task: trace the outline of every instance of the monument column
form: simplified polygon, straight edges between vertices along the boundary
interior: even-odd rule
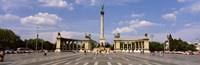
[[[105,46],[105,42],[104,33],[104,4],[101,9],[100,15],[101,13],[100,18],[101,16],[100,23],[100,46]]]

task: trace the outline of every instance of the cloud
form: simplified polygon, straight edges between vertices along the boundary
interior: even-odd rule
[[[175,21],[177,17],[176,13],[168,13],[161,16],[161,17],[167,20],[174,21]]]
[[[177,0],[177,2],[182,3],[193,1],[195,0]]]
[[[186,2],[188,0],[178,0],[176,1],[181,3],[183,2]]]
[[[183,26],[188,27],[192,25],[193,24],[186,24]]]
[[[1,9],[2,9],[6,11],[11,9],[24,8],[30,8],[33,6],[29,3],[32,3],[28,0],[0,0],[0,5]]]
[[[75,8],[73,7],[72,6],[72,2],[70,5],[67,1],[61,0],[37,0],[42,3],[43,3],[42,6],[53,7],[67,8],[70,10],[73,10]]]
[[[189,8],[192,13],[196,13],[200,12],[200,1],[198,1],[196,2],[189,7],[191,8]]]
[[[160,24],[149,22],[151,21],[141,20],[132,20],[129,22],[125,21],[124,23],[125,23],[129,26],[120,27],[122,28],[116,28],[115,31],[114,29],[112,33],[128,33],[138,31],[135,29],[139,28],[151,26],[155,26],[160,25]]]
[[[7,14],[3,15],[0,15],[0,22],[8,22],[15,21],[20,19],[20,17],[12,14]]]
[[[129,25],[132,27],[139,28],[137,27],[142,27],[153,26],[158,25],[160,24],[153,23],[149,21],[143,20],[133,20],[129,22]]]
[[[91,0],[91,4],[92,6],[96,4],[96,0]]]
[[[139,14],[133,13],[131,16],[131,17],[136,18],[137,17],[141,17],[145,15],[143,14]]]
[[[80,4],[82,0],[75,0],[76,5],[77,4]]]
[[[200,25],[200,22],[190,22],[192,23],[187,23],[183,26],[186,27],[191,27]]]
[[[134,28],[128,27],[124,27],[120,28],[116,28],[112,33],[114,34],[115,33],[127,33],[131,32],[136,31]]]
[[[80,4],[84,5],[88,5],[93,6],[97,4],[97,0],[76,0],[75,3],[80,5]]]
[[[31,16],[33,15],[26,17],[20,19],[20,20],[22,24],[36,25],[54,25],[61,21],[61,18],[55,14],[43,13],[38,13],[38,14]]]

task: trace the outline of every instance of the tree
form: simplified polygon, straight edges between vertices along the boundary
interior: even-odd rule
[[[92,49],[98,46],[98,44],[95,40],[91,40],[91,47]]]
[[[164,45],[158,42],[150,42],[149,44],[149,48],[151,52],[156,51],[163,51],[164,49]]]
[[[179,38],[178,40],[176,39],[171,39],[170,42],[170,51],[186,51],[191,50],[192,51],[196,51],[196,47],[192,44],[188,44],[187,42],[183,41]]]
[[[38,39],[38,43],[37,46],[39,50],[45,49],[48,50],[55,50],[55,44],[52,44],[51,42],[43,40],[44,39]],[[24,42],[26,43],[26,47],[31,49],[35,50],[36,44],[37,39],[27,39],[29,40],[25,39]]]
[[[25,45],[18,35],[15,34],[12,30],[6,29],[1,29],[0,27],[0,46],[4,48],[16,49],[16,48],[20,47],[24,47]]]

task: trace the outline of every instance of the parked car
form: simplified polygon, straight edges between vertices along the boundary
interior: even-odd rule
[[[14,50],[10,49],[12,50],[5,50],[5,53],[8,54],[13,54],[14,52]]]

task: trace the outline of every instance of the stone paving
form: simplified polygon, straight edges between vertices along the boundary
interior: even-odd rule
[[[86,53],[88,54],[80,53],[75,53],[65,52],[59,53],[49,52],[47,56],[43,56],[43,53],[39,53],[21,54],[7,54],[5,57],[5,62],[0,62],[0,65],[200,65],[200,62],[197,62],[200,60],[200,56],[198,55],[183,55],[173,54],[155,55],[149,54],[131,53],[114,53],[100,54]]]

